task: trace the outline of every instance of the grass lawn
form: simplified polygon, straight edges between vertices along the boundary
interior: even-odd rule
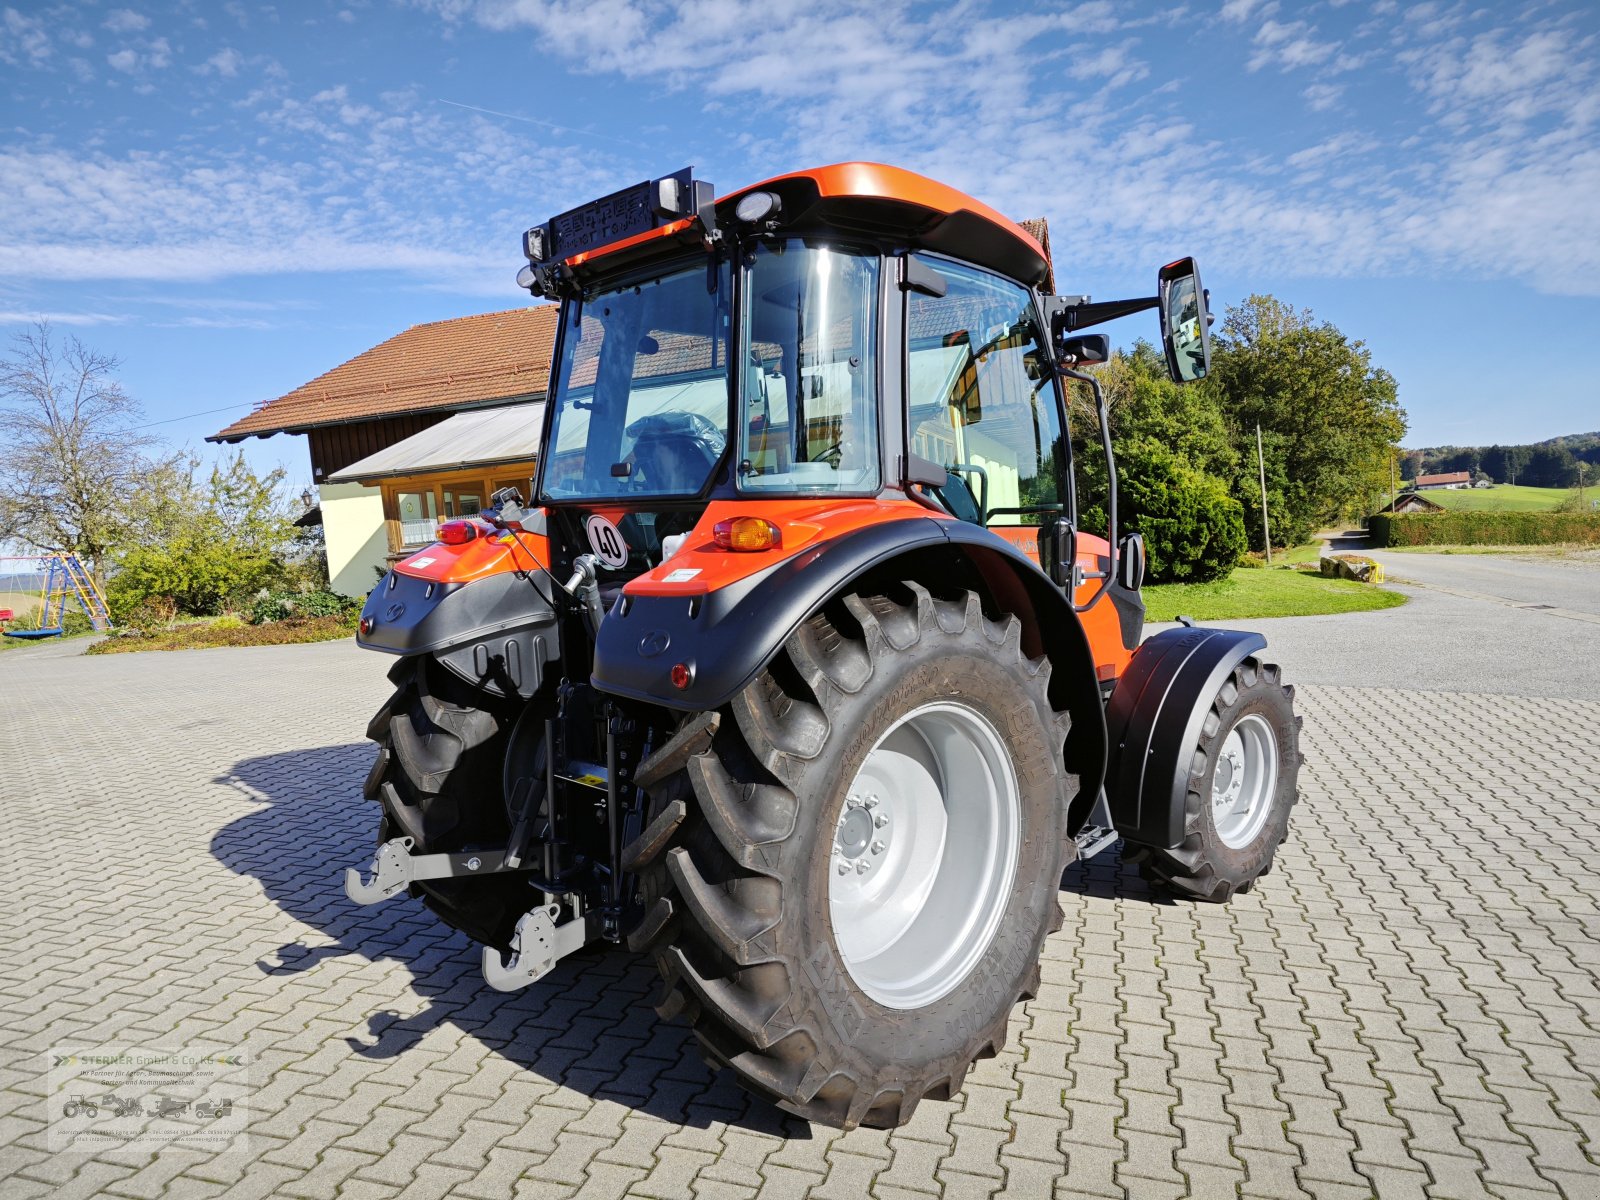
[[[1348,580],[1325,578],[1308,572],[1243,568],[1217,583],[1152,585],[1143,589],[1148,621],[1171,621],[1181,614],[1201,620],[1216,620],[1311,615],[1389,608],[1405,603],[1403,594]]]
[[[1545,488],[1505,485],[1497,485],[1489,489],[1429,490],[1419,494],[1451,511],[1552,511],[1576,491],[1572,489]]]

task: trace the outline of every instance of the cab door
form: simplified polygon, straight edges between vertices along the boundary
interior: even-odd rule
[[[928,255],[913,255],[919,268],[936,273],[947,284],[944,296],[907,292],[907,377],[909,442],[911,453],[945,471],[944,483],[929,488],[954,516],[985,527],[1040,561],[1039,532],[1069,514],[1060,398],[1051,364],[1049,338],[1030,291],[1010,280],[973,266]]]

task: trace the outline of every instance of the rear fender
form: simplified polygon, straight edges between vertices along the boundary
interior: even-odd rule
[[[1200,740],[1202,725],[1219,687],[1242,659],[1265,648],[1266,640],[1261,634],[1232,630],[1196,627],[1167,630],[1145,641],[1134,654],[1118,682],[1106,710],[1110,749],[1106,785],[1113,826],[1128,842],[1172,849],[1184,841],[1183,816],[1193,750]]]
[[[602,691],[686,711],[718,709],[749,684],[775,657],[796,627],[830,600],[847,590],[911,579],[940,594],[956,584],[981,588],[997,608],[1017,614],[1023,624],[1023,649],[1030,656],[1048,655],[1052,663],[1051,700],[1054,707],[1071,711],[1074,725],[1065,750],[1068,768],[1079,775],[1082,811],[1071,814],[1080,825],[1103,779],[1106,741],[1103,711],[1088,641],[1068,600],[1023,552],[986,530],[960,522],[918,517],[888,521],[836,537],[701,597],[630,595],[601,622],[591,682]],[[687,688],[671,684],[672,668],[680,663],[690,671]]]

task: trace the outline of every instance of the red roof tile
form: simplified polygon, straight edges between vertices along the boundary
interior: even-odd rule
[[[558,308],[549,304],[416,325],[285,395],[265,403],[207,440],[234,441],[281,432],[296,432],[316,426],[430,410],[462,408],[493,400],[542,395],[546,390]]]
[[[1472,481],[1472,474],[1467,471],[1454,472],[1419,476],[1415,482],[1419,486],[1433,484],[1468,483]]]

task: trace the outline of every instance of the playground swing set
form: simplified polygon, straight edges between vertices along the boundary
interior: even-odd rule
[[[92,629],[102,632],[113,628],[106,602],[89,572],[76,554],[60,554],[27,558],[0,557],[0,563],[11,561],[31,561],[39,563],[43,579],[41,589],[38,627],[31,629],[5,629],[5,622],[16,619],[10,609],[0,609],[0,633],[9,638],[37,640],[58,636],[64,633],[68,599],[75,601],[89,619]]]

